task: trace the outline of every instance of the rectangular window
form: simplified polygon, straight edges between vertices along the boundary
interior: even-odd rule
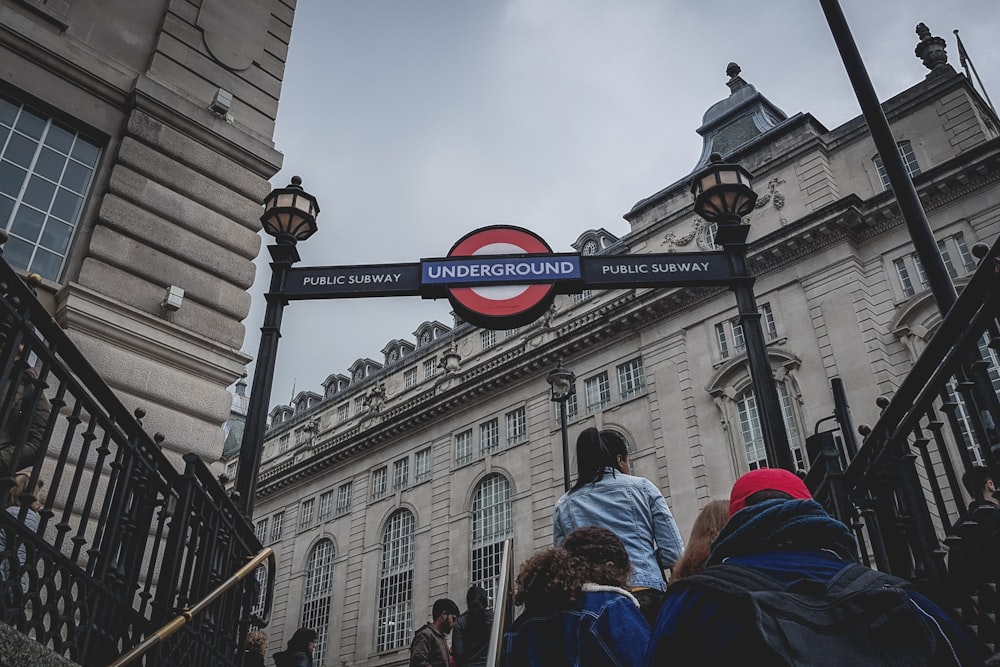
[[[729,348],[727,339],[726,326],[724,323],[717,323],[715,326],[716,337],[721,359],[727,359],[729,356]]]
[[[409,458],[404,458],[394,462],[393,467],[393,482],[392,486],[393,490],[405,489],[408,484],[409,472]]]
[[[365,397],[357,397],[354,401],[354,415],[357,416],[363,414],[365,411]]]
[[[635,359],[617,367],[620,393],[621,399],[624,400],[637,396],[645,392],[644,369],[641,359]]]
[[[437,371],[437,362],[436,358],[432,358],[424,361],[423,364],[423,375],[424,379],[430,378],[436,375]]]
[[[431,448],[430,447],[417,451],[414,456],[414,476],[415,482],[420,482],[430,478],[431,474]]]
[[[912,257],[915,266],[918,279],[922,289],[927,289],[929,285],[928,278],[920,260],[915,254]]]
[[[611,403],[611,396],[609,378],[607,371],[585,380],[585,393],[586,405],[588,413],[596,412],[605,408]]]
[[[338,487],[337,506],[337,514],[340,515],[349,512],[351,508],[352,494],[352,482],[347,482]]]
[[[906,141],[897,143],[897,148],[905,166],[911,178],[917,176],[921,173],[920,168],[909,141]],[[891,190],[889,179],[881,156],[876,155],[873,159],[883,190],[887,191]]]
[[[268,519],[264,518],[256,522],[255,529],[255,533],[257,538],[262,544],[266,544],[266,540],[268,531]]]
[[[568,398],[566,401],[566,409],[567,421],[575,419],[579,413],[578,394],[574,391]]]
[[[282,537],[283,529],[284,512],[278,512],[272,517],[271,536],[271,542],[274,543],[280,541]]]
[[[746,345],[744,333],[742,325],[736,317],[730,323],[733,339],[733,345],[735,353],[741,353],[746,351]]]
[[[461,432],[455,435],[455,459],[457,464],[462,464],[471,461],[472,457],[472,429]]]
[[[522,407],[506,413],[507,443],[508,447],[525,441],[527,433],[526,424],[526,409]]]
[[[329,519],[333,513],[333,491],[328,491],[321,494],[319,497],[318,521],[323,522]]]
[[[967,273],[975,270],[976,266],[976,262],[969,250],[965,241],[962,232],[955,235],[954,239],[958,253],[965,271]]]
[[[294,438],[296,446],[302,443],[304,436],[304,428],[299,428],[294,431]]]
[[[904,297],[909,297],[914,296],[915,292],[909,273],[909,271],[903,258],[895,259],[894,263],[901,286]]]
[[[288,451],[290,444],[290,437],[288,433],[279,437],[278,446],[278,454]]]
[[[238,459],[226,463],[226,475],[229,481],[234,480],[237,472],[238,466]]]
[[[484,330],[480,332],[482,347],[483,350],[486,350],[492,347],[496,344],[496,332],[492,330]]]
[[[584,290],[579,293],[575,293],[571,295],[571,300],[573,304],[577,304],[582,302],[591,298],[593,294],[592,290]]]
[[[417,368],[411,368],[404,371],[404,387],[408,388],[412,387],[416,385],[418,380],[417,375]]]
[[[350,407],[347,403],[337,406],[337,422],[340,423],[346,422],[350,417]]]
[[[519,328],[510,329],[506,330],[505,335],[507,339],[516,337],[519,334],[520,330]]]
[[[386,495],[387,487],[387,469],[385,466],[374,471],[372,475],[372,499],[377,499]]]
[[[0,226],[10,235],[3,249],[3,256],[13,267],[35,272],[50,280],[58,280],[86,199],[100,154],[98,146],[83,139],[77,132],[25,107],[18,102],[0,97],[0,147],[2,154],[0,161]]]
[[[300,530],[311,527],[313,521],[315,505],[315,499],[311,498],[301,502],[300,513]]]
[[[765,302],[760,305],[761,321],[764,334],[767,340],[776,340],[778,336],[776,321],[769,303]]]
[[[496,450],[499,445],[499,436],[498,419],[495,418],[479,425],[480,434],[480,453],[485,454]]]
[[[951,259],[945,240],[939,240],[937,243],[938,250],[944,265],[951,278],[957,278],[959,275]]]

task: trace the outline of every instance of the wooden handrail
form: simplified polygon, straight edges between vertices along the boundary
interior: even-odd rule
[[[270,547],[266,547],[239,569],[230,577],[197,603],[185,609],[179,614],[109,665],[109,667],[122,667],[141,657],[149,650],[179,630],[214,601],[245,578],[263,564],[265,560],[270,560],[273,574],[274,551]],[[273,579],[269,578],[269,584],[273,583]]]

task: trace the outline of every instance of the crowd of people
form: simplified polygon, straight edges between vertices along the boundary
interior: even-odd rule
[[[908,582],[861,565],[854,533],[815,502],[799,475],[780,469],[758,469],[742,475],[733,486],[729,498],[704,503],[685,546],[665,499],[652,482],[632,475],[625,443],[617,433],[590,428],[577,440],[578,482],[557,501],[553,521],[554,545],[529,557],[516,576],[513,602],[524,610],[506,629],[496,649],[503,667],[573,667],[754,664],[769,665],[989,665],[985,651],[949,614]],[[434,601],[431,620],[415,632],[410,651],[410,667],[481,667],[488,664],[493,618],[489,593],[476,584],[467,590],[465,614],[450,598]],[[989,472],[978,467],[962,479],[972,499],[964,531],[1000,521],[1000,508]],[[276,667],[311,667],[316,632],[303,628],[296,632],[285,651],[274,656]],[[248,665],[264,665],[266,636],[247,641]],[[970,567],[993,567],[992,554],[966,553]]]

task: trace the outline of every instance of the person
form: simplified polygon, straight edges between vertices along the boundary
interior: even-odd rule
[[[456,604],[450,599],[444,598],[435,601],[432,608],[432,620],[416,631],[410,647],[410,667],[450,667],[451,659],[451,653],[445,636],[450,633],[459,614],[459,610]]]
[[[32,469],[28,468],[18,471],[13,478],[13,484],[10,489],[5,500],[5,511],[16,520],[22,522],[27,531],[36,532],[39,526],[42,495],[44,482],[39,476],[35,481],[33,486],[30,490]],[[17,562],[20,568],[27,563],[27,549],[24,540],[12,536],[12,541],[17,544]],[[0,559],[0,579],[7,580],[11,575],[11,567],[12,561],[9,555]],[[8,539],[8,529],[1,529],[0,534],[0,554],[7,550]],[[26,590],[27,578],[22,576],[22,590]]]
[[[243,667],[265,667],[265,659],[267,652],[267,636],[265,632],[258,630],[248,632],[245,642]]]
[[[963,474],[962,482],[971,499],[968,505],[966,516],[956,523],[952,532],[959,540],[949,541],[948,562],[948,587],[945,594],[952,606],[961,607],[971,604],[978,604],[978,600],[970,600],[965,597],[982,588],[997,582],[997,571],[995,566],[996,550],[1000,545],[1000,501],[995,496],[996,488],[989,469],[984,466],[976,465]]]
[[[1000,508],[1000,500],[995,495],[996,489],[992,475],[987,467],[980,465],[974,465],[971,470],[964,473],[962,477],[962,483],[972,499],[968,506],[969,515],[974,515],[978,510],[983,509],[991,512]]]
[[[856,631],[869,641],[874,633],[878,642],[895,642],[891,647],[907,656],[883,656],[882,660],[867,660],[864,664],[982,665],[985,656],[948,615],[905,582],[857,564],[857,545],[849,527],[829,516],[813,498],[799,477],[782,469],[758,469],[741,476],[731,490],[729,520],[715,541],[705,570],[670,587],[653,632],[644,665],[691,664],[719,665],[743,663],[752,655],[756,664],[787,664],[779,659],[780,650],[774,647],[778,633],[766,634],[760,630],[765,626],[751,588],[733,592],[702,584],[712,580],[713,570],[746,570],[785,588],[759,589],[781,591],[768,599],[786,598],[791,590],[805,594],[831,590],[840,577],[862,582],[858,570],[868,575],[867,580],[878,580],[865,590],[873,596],[886,594],[901,598],[893,609],[905,615],[905,626],[894,626],[899,616],[888,617],[880,624],[866,624]],[[861,664],[840,659],[838,651],[851,654],[869,645],[855,634],[834,635],[832,645],[806,647],[815,664]],[[919,662],[907,661],[919,649],[934,654]],[[878,635],[877,627],[887,627],[891,630]],[[892,579],[890,592],[882,583]]]
[[[458,617],[452,631],[452,651],[457,667],[485,667],[486,663],[492,624],[492,615],[489,606],[489,595],[485,589],[478,585],[473,585],[467,590],[467,611]]]
[[[675,564],[671,572],[670,585],[688,576],[701,572],[704,568],[709,556],[712,543],[728,520],[729,516],[729,502],[724,500],[712,500],[704,506],[696,518],[691,531],[690,537],[680,558]]]
[[[672,567],[683,551],[683,541],[667,503],[658,488],[648,479],[631,475],[627,446],[622,436],[611,430],[599,431],[591,426],[581,432],[576,443],[578,475],[575,485],[557,501],[554,516],[554,546],[560,546],[571,531],[588,526],[597,526],[609,529],[622,540],[632,565],[627,584],[628,589],[639,601],[645,616],[650,623],[654,621],[666,587],[663,570]]]
[[[14,398],[9,417],[0,421],[0,474],[9,474],[14,470],[33,466],[44,448],[46,426],[52,406],[40,388],[36,371],[32,368],[26,368],[21,374],[17,385],[14,389]],[[23,447],[17,447],[23,438]]]
[[[288,642],[286,650],[274,654],[274,660],[276,667],[313,667],[313,655],[318,635],[316,631],[303,627],[295,631]]]
[[[573,531],[565,540],[562,547],[549,548],[529,558],[522,566],[516,580],[515,604],[524,605],[524,611],[503,635],[500,664],[507,667],[591,667],[639,665],[649,638],[649,627],[634,596],[624,589],[631,565],[628,554],[621,540],[609,529],[588,527]]]

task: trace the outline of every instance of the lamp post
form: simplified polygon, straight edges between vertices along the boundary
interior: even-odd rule
[[[731,287],[736,297],[739,321],[744,335],[755,403],[769,465],[795,471],[795,466],[781,410],[781,406],[769,361],[753,288],[755,279],[748,269],[746,259],[749,224],[742,223],[742,218],[753,210],[758,196],[751,187],[752,174],[741,166],[722,162],[721,154],[713,153],[710,157],[710,164],[694,178],[692,193],[695,197],[694,211],[708,221],[717,224],[715,243],[722,246],[732,275]]]
[[[570,488],[570,474],[566,403],[575,393],[575,384],[576,376],[572,371],[562,367],[560,362],[557,368],[549,372],[546,378],[551,390],[551,401],[559,403],[563,460],[564,486],[567,492]]]
[[[269,291],[265,294],[266,308],[250,397],[239,457],[235,485],[237,507],[248,517],[252,517],[258,470],[261,460],[268,405],[270,400],[283,310],[288,301],[284,291],[287,274],[292,265],[300,260],[296,246],[297,242],[309,238],[317,229],[316,220],[319,210],[316,198],[302,190],[300,177],[294,175],[287,187],[273,190],[264,200],[264,212],[260,219],[265,231],[275,238],[275,244],[267,246],[272,259],[270,264],[272,273]]]

